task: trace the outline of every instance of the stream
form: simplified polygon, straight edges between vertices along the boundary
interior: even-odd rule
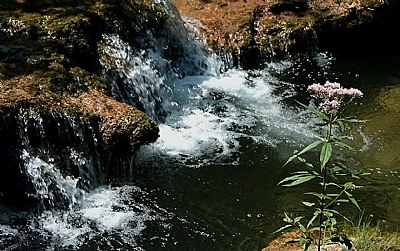
[[[91,191],[78,191],[75,180],[61,178],[51,164],[25,153],[24,157],[33,171],[38,165],[61,181],[68,193],[77,200],[66,210],[48,210],[38,215],[28,212],[15,212],[0,206],[0,250],[55,250],[59,251],[82,250],[262,250],[275,236],[270,234],[282,225],[283,212],[302,213],[301,198],[307,187],[292,189],[278,187],[277,183],[291,171],[289,167],[282,167],[294,150],[303,147],[313,140],[306,112],[293,101],[308,102],[307,85],[314,83],[323,83],[327,80],[339,82],[346,87],[355,87],[364,91],[364,97],[346,111],[368,122],[351,129],[352,142],[358,151],[340,157],[354,169],[372,173],[359,183],[364,187],[355,193],[365,215],[383,223],[382,227],[394,231],[400,226],[400,136],[398,132],[400,121],[400,53],[378,53],[366,55],[344,55],[322,52],[311,58],[266,63],[264,69],[249,71],[234,69],[176,78],[169,86],[160,85],[164,90],[161,102],[164,110],[164,118],[159,121],[160,137],[156,142],[142,147],[134,158],[134,165],[121,177]],[[362,213],[353,208],[347,208],[345,214],[357,222]],[[150,66],[136,58],[136,64],[144,65],[142,74],[152,74],[156,77]],[[219,62],[209,58],[216,66]],[[152,110],[148,116],[155,116]]]

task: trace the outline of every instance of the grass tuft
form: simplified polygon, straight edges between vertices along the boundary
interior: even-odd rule
[[[350,235],[354,237],[353,242],[354,245],[357,249],[357,251],[400,251],[400,233],[396,232],[391,232],[383,231],[380,227],[379,223],[375,225],[372,225],[370,220],[362,223],[361,220],[357,227],[352,230],[355,232]]]

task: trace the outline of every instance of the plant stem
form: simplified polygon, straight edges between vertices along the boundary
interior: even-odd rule
[[[323,220],[324,203],[325,204],[324,198],[321,198],[320,210],[319,225],[319,230],[318,247],[318,251],[320,251],[321,247],[322,234]],[[324,167],[323,174],[323,182],[321,195],[325,195],[326,189],[326,167]]]
[[[318,251],[322,250],[321,249],[322,234],[323,222],[323,214],[325,207],[325,201],[323,197],[321,199],[320,208],[319,227],[318,249]],[[323,169],[323,173],[322,180],[323,178],[322,185],[322,189],[321,194],[324,196],[326,194],[327,174],[327,169],[326,165],[322,167]],[[331,114],[330,117],[328,124],[328,129],[326,137],[327,142],[329,143],[331,141],[332,131],[333,117]]]

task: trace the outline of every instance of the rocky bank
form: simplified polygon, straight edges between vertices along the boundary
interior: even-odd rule
[[[49,166],[55,165],[64,176],[80,177],[78,187],[89,188],[112,181],[122,170],[115,170],[131,164],[131,159],[136,150],[142,145],[154,141],[158,138],[158,124],[140,109],[139,101],[133,98],[124,103],[112,93],[112,86],[115,81],[115,75],[118,70],[110,66],[105,70],[104,62],[107,62],[104,44],[104,34],[116,34],[125,41],[137,52],[150,48],[157,38],[172,48],[177,45],[174,35],[166,35],[165,26],[170,17],[171,10],[165,5],[145,0],[59,1],[1,0],[0,5],[0,158],[0,203],[20,209],[37,209],[50,208],[55,205],[68,206],[68,201],[56,201],[63,197],[56,194],[63,193],[48,176],[43,187],[37,187],[35,179],[43,179],[31,170],[45,173]],[[160,56],[173,62],[181,57],[182,50],[160,52]],[[47,195],[37,195],[39,190],[46,190]]]
[[[333,50],[366,52],[382,47],[397,46],[399,40],[394,33],[400,23],[399,16],[399,2],[395,0],[174,0],[182,16],[199,19],[208,42],[216,51],[228,51],[234,54],[237,65],[246,69],[250,68],[262,68],[264,62],[279,59],[295,58],[300,56],[311,55],[319,51]]]

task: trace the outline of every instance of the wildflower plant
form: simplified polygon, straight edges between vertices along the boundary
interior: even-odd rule
[[[293,187],[314,180],[318,181],[320,188],[319,192],[308,192],[304,194],[311,198],[307,201],[302,201],[302,204],[314,210],[312,215],[309,219],[304,216],[290,217],[286,212],[284,220],[287,224],[273,233],[280,232],[288,228],[296,227],[301,231],[302,235],[299,239],[293,240],[303,243],[303,251],[308,251],[313,250],[313,246],[317,246],[318,251],[320,251],[323,244],[333,242],[340,242],[346,245],[350,250],[351,244],[347,237],[339,233],[337,223],[338,216],[346,220],[349,220],[336,208],[339,203],[353,203],[359,210],[360,208],[352,193],[357,187],[353,182],[345,182],[341,185],[339,177],[347,176],[353,179],[359,177],[361,173],[356,173],[351,171],[346,166],[332,162],[332,154],[335,149],[355,150],[345,143],[341,135],[344,131],[349,123],[364,122],[354,118],[342,116],[341,112],[346,103],[352,102],[356,98],[360,98],[364,95],[360,90],[353,88],[343,88],[340,83],[326,81],[325,85],[317,84],[313,84],[309,86],[307,90],[319,101],[319,105],[316,107],[301,105],[309,110],[313,114],[313,119],[317,126],[316,136],[316,140],[304,148],[300,151],[296,151],[287,161],[284,166],[295,160],[299,161],[305,167],[303,170],[294,172],[277,184],[286,187]],[[319,159],[318,163],[311,163],[303,156],[308,152],[319,150]]]

